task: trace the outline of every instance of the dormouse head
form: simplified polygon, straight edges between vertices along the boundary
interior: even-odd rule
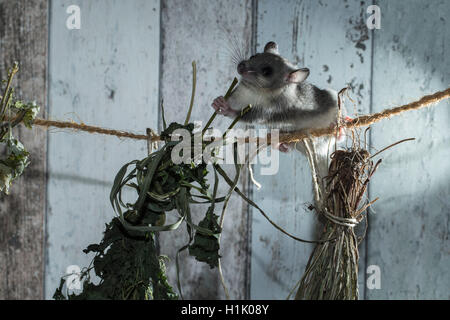
[[[298,68],[292,64],[286,59],[279,55],[277,43],[271,41],[265,45],[263,53],[258,53],[252,56],[248,60],[244,60],[239,63],[237,67],[237,71],[242,77],[242,81],[249,85],[259,88],[270,89],[275,90],[283,88],[287,85],[304,81],[309,76],[309,69],[305,68]]]

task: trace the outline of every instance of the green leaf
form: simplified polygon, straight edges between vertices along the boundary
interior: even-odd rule
[[[103,239],[99,244],[89,245],[84,253],[97,253],[93,260],[94,272],[101,280],[96,284],[90,282],[87,273],[83,274],[84,280],[82,293],[78,295],[69,295],[67,299],[111,299],[118,300],[177,299],[178,297],[168,283],[164,262],[157,254],[153,235],[149,233],[143,236],[133,236],[124,230],[118,218],[114,218],[106,227]],[[54,295],[54,299],[66,299],[62,292],[64,282],[63,278]]]
[[[213,209],[214,208],[210,207],[205,217],[198,225],[216,235],[209,235],[205,234],[198,230],[195,235],[193,244],[189,246],[189,254],[195,257],[199,261],[207,263],[211,268],[218,267],[218,259],[220,258],[219,251],[219,240],[217,235],[221,233],[221,229],[217,221],[218,216],[213,213]]]
[[[4,159],[0,159],[0,191],[4,191],[7,195],[9,193],[9,189],[12,182],[14,180],[21,176],[24,170],[29,164],[29,153],[25,149],[21,142],[9,135],[0,142],[6,142],[6,151],[5,149],[6,156]]]
[[[20,113],[24,112],[23,118],[22,121],[27,128],[31,129],[32,127],[33,122],[38,113],[40,109],[40,107],[33,102],[34,103],[30,103],[24,104],[24,103],[20,101],[16,101],[14,105],[11,109],[18,115]]]

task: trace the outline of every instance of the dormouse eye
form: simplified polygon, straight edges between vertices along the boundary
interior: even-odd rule
[[[272,75],[273,71],[273,69],[272,68],[267,66],[267,67],[262,68],[261,72],[263,76],[267,77],[271,75]]]

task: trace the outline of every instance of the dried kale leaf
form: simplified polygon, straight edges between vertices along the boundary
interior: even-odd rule
[[[220,256],[219,253],[219,249],[220,249],[218,236],[212,235],[206,235],[199,231],[196,231],[193,244],[189,248],[189,254],[195,257],[198,261],[207,263],[211,268],[217,267]],[[199,224],[199,226],[210,230],[216,234],[220,234],[221,229],[217,221],[218,216],[213,213],[212,207],[210,207],[205,217]]]
[[[5,143],[6,147],[5,154],[6,152],[6,157],[4,159],[0,159],[0,191],[3,191],[7,194],[9,194],[9,188],[13,180],[21,176],[24,170],[29,164],[29,153],[25,149],[22,143],[8,134],[7,137],[3,138],[0,142]]]
[[[83,273],[84,281],[81,295],[69,294],[68,299],[178,299],[167,281],[164,263],[157,253],[154,238],[154,232],[175,230],[185,221],[190,242],[179,249],[176,256],[177,284],[181,296],[181,287],[179,279],[179,253],[188,248],[190,254],[200,261],[208,263],[211,268],[218,266],[219,258],[219,239],[221,228],[218,222],[218,216],[214,214],[215,203],[227,200],[236,186],[239,171],[238,169],[234,184],[221,170],[219,173],[226,178],[231,187],[228,196],[217,198],[218,182],[218,171],[214,166],[215,181],[212,194],[206,178],[208,172],[206,163],[194,160],[190,163],[174,164],[171,157],[173,149],[180,141],[170,141],[172,133],[178,129],[187,129],[191,136],[191,142],[195,144],[194,133],[194,123],[185,124],[171,123],[167,128],[163,108],[162,117],[164,129],[160,138],[165,141],[165,145],[142,160],[134,160],[124,165],[117,173],[110,194],[111,204],[119,216],[107,225],[103,240],[98,244],[91,245],[83,251],[96,253],[92,267],[101,280],[97,286],[89,281],[89,269]],[[193,223],[189,207],[193,203],[209,203],[210,205],[203,220],[197,226]],[[124,186],[134,188],[138,195],[134,203],[123,203],[122,198],[122,190]],[[164,225],[165,212],[177,209],[179,216],[178,222]],[[65,299],[62,289],[65,283],[63,278],[54,295],[54,299]],[[217,114],[214,114],[200,134],[203,134]],[[237,82],[236,78],[225,96],[228,96]],[[233,121],[229,128],[233,127],[243,114]],[[190,110],[185,122],[189,121]],[[194,197],[201,199],[201,201],[193,200]],[[202,143],[202,150],[207,144]],[[198,144],[191,151],[197,150]],[[193,189],[197,193],[192,195]]]
[[[26,104],[21,101],[16,101],[14,105],[10,108],[16,113],[16,116],[23,113],[23,117],[22,121],[27,128],[31,129],[32,127],[33,122],[38,113],[40,109],[40,107],[33,102],[34,103],[28,103]]]
[[[179,298],[168,283],[166,278],[164,262],[157,253],[153,234],[147,232],[144,236],[138,235],[133,235],[124,229],[118,218],[114,218],[111,223],[107,224],[103,240],[98,244],[92,244],[82,251],[86,253],[97,253],[93,260],[93,268],[100,281],[97,285],[91,282],[87,270],[83,275],[83,291],[80,295],[71,294],[67,296],[68,300],[101,299],[128,300],[140,300],[159,299],[171,300]],[[60,286],[55,292],[54,299],[66,299],[63,293],[64,279],[62,279]]]
[[[186,124],[188,125],[184,125],[174,122],[173,122],[169,124],[169,126],[163,131],[162,131],[160,136],[162,140],[168,141],[170,140],[170,136],[175,130],[180,129],[185,129],[192,133],[194,129],[194,124],[192,123]]]

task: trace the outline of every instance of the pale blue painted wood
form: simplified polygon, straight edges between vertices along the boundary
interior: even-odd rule
[[[281,55],[312,70],[309,81],[323,88],[331,88],[337,91],[349,84],[354,88],[350,95],[361,103],[356,111],[348,104],[349,113],[357,112],[364,113],[369,112],[370,52],[371,47],[365,28],[365,3],[358,1],[339,2],[334,0],[326,1],[275,1],[266,0],[258,2],[257,45],[260,52],[267,41],[273,40],[278,43]],[[284,299],[295,284],[301,277],[314,245],[296,242],[272,227],[257,211],[253,210],[251,273],[251,299]],[[253,193],[253,200],[266,210],[275,222],[290,232],[307,239],[314,239],[319,236],[315,230],[318,223],[314,213],[307,209],[308,204],[313,202],[311,175],[307,160],[300,153],[280,154],[280,169],[277,175],[269,176],[259,176],[259,166],[255,167],[257,179],[262,185],[262,189]]]
[[[432,109],[412,113],[374,126],[372,136],[373,146],[380,148],[400,139],[412,136],[419,138],[416,142],[398,146],[383,155],[384,160],[371,185],[371,197],[381,196],[371,220],[368,263],[380,265],[382,273],[382,290],[365,290],[360,284],[360,292],[368,298],[448,298],[449,279],[446,275],[449,264],[448,224],[449,220],[448,149],[448,101]],[[141,132],[147,127],[157,127],[159,63],[159,1],[102,1],[79,1],[82,18],[81,30],[67,30],[65,10],[73,1],[53,1],[51,7],[49,81],[49,118],[82,120],[86,123]],[[46,279],[46,297],[50,299],[67,265],[86,266],[91,259],[80,251],[89,244],[100,240],[104,225],[114,215],[107,198],[114,175],[123,163],[146,155],[146,143],[94,135],[62,132],[52,129],[49,135]],[[358,1],[264,1],[258,1],[258,51],[269,40],[278,41],[282,55],[311,69],[310,82],[337,90],[349,83],[354,89],[351,96],[359,101],[357,112],[369,113],[371,42],[364,30],[366,3]],[[165,100],[168,120],[183,121],[189,99],[191,84],[191,60],[197,60],[199,81],[193,120],[205,120],[210,116],[210,101],[225,90],[236,73],[226,54],[224,28],[248,44],[241,46],[249,50],[251,35],[251,1],[225,2],[196,1],[190,4],[181,2],[167,2],[163,14],[163,51],[161,95]],[[375,31],[373,111],[413,100],[424,94],[445,88],[449,85],[448,40],[449,2],[435,0],[432,4],[422,2],[381,2],[383,29]],[[312,245],[298,243],[279,233],[256,212],[252,211],[251,299],[283,299],[303,273]],[[275,221],[293,234],[315,239],[316,218],[306,207],[312,200],[310,172],[306,160],[299,154],[280,155],[280,172],[274,176],[259,176],[259,166],[255,167],[256,178],[264,187],[253,191],[253,199],[266,210]],[[247,252],[246,209],[236,198],[231,204],[224,231],[224,273],[234,298],[245,297]],[[185,292],[188,297],[223,298],[216,271],[210,272],[190,259],[185,259]],[[163,238],[163,246],[171,255],[185,241],[179,233]],[[223,129],[230,121],[219,118],[216,126]],[[360,266],[362,285],[365,268],[363,256]],[[174,270],[169,267],[169,273],[173,280]]]
[[[411,112],[373,126],[372,137],[373,146],[379,149],[404,138],[415,137],[416,141],[396,146],[382,155],[383,161],[371,184],[371,197],[381,197],[374,207],[375,211],[371,216],[368,264],[378,265],[381,270],[381,289],[367,290],[367,299],[450,299],[450,279],[448,272],[450,265],[449,221],[450,217],[450,155],[449,142],[450,102],[445,101],[432,108]],[[373,105],[375,111],[413,101],[424,95],[449,87],[450,81],[450,1],[410,1],[377,1],[382,12],[381,30],[376,30],[374,42]]]
[[[245,52],[250,52],[252,29],[251,0],[233,0],[221,1],[199,0],[192,1],[178,0],[165,1],[162,9],[161,28],[163,45],[162,54],[161,96],[164,100],[165,112],[167,121],[184,122],[190,100],[192,83],[192,60],[197,62],[197,89],[191,121],[202,121],[203,126],[214,111],[211,106],[213,99],[224,94],[237,74],[236,67],[232,62],[230,50],[236,45]],[[246,205],[238,196],[234,195],[229,203],[224,223],[220,254],[222,258],[223,274],[232,299],[246,299],[248,255],[247,241],[248,237],[248,219]],[[188,299],[225,299],[224,293],[217,270],[195,260],[184,251],[180,256],[180,276],[184,297]],[[176,285],[175,258],[176,251],[187,243],[188,237],[184,226],[173,232],[161,233],[161,253],[169,256],[172,262],[167,265],[170,284]],[[229,118],[218,116],[211,126],[222,131],[233,121]],[[192,214],[195,222],[199,222],[205,215],[206,206],[193,206]],[[221,178],[218,194],[225,195],[229,187]],[[234,177],[234,164],[227,164],[223,166],[230,176]],[[208,178],[212,187],[214,181],[212,171]],[[221,204],[217,204],[216,214],[221,214]],[[239,185],[245,189],[245,180]],[[238,40],[236,44],[229,38]]]
[[[112,0],[82,1],[51,1],[50,16],[49,119],[82,121],[89,124],[144,133],[146,127],[157,128],[158,122],[159,38],[159,0],[116,1]],[[52,129],[49,133],[48,146],[47,245],[46,257],[45,290],[46,298],[51,298],[68,265],[88,266],[92,256],[86,256],[81,250],[91,243],[97,242],[101,239],[105,224],[115,215],[109,202],[109,193],[115,174],[123,164],[133,159],[146,157],[147,152],[146,141],[122,140],[114,137],[68,132]],[[68,30],[66,26],[66,8],[72,4],[78,4],[81,10],[81,30]]]

